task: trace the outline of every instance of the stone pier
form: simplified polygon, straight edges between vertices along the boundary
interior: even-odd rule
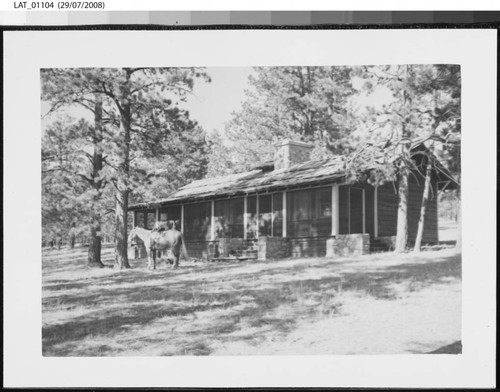
[[[332,258],[350,256],[357,256],[367,254],[369,254],[370,250],[370,234],[349,234],[347,235],[338,235],[333,238],[328,239],[326,245],[327,249],[326,256]]]

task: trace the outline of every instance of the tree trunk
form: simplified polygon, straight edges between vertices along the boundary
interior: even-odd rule
[[[425,182],[420,213],[420,215],[415,243],[414,252],[421,252],[421,246],[424,228],[425,220],[426,209],[430,191],[431,184],[432,168],[432,161],[429,156],[426,167],[426,171]]]
[[[95,222],[91,225],[90,234],[90,239],[88,255],[88,267],[94,267],[103,268],[104,266],[101,260],[101,244],[100,227],[99,222]]]
[[[459,253],[461,252],[462,234],[462,215],[461,210],[462,212],[461,205],[461,177],[459,174],[457,179],[458,185],[457,193],[458,201],[458,208],[457,212],[458,222],[457,235],[457,239],[455,247],[456,251]]]
[[[128,200],[129,196],[128,184],[130,168],[131,117],[130,92],[130,86],[129,84],[131,73],[130,69],[124,68],[126,80],[122,86],[122,99],[117,104],[120,114],[120,129],[119,136],[122,142],[121,147],[121,156],[122,160],[118,169],[118,173],[116,187],[115,235],[115,269],[131,268],[128,261],[127,242]]]
[[[128,261],[127,242],[127,226],[128,204],[128,191],[117,191],[116,198],[115,231],[115,269],[131,268]]]
[[[396,254],[406,251],[408,239],[408,205],[409,183],[409,174],[408,161],[410,158],[410,142],[403,142],[402,149],[402,158],[399,170],[399,179],[398,194],[399,198],[397,220],[397,231],[395,249]]]
[[[93,137],[94,151],[92,162],[92,171],[91,176],[92,180],[92,186],[95,192],[93,198],[94,205],[96,205],[99,200],[102,189],[102,181],[100,178],[100,173],[103,167],[103,161],[102,148],[99,146],[103,139],[102,130],[102,98],[97,94],[95,95],[94,114],[94,125],[95,125]],[[88,266],[102,268],[104,265],[101,260],[101,246],[102,240],[100,232],[101,226],[101,216],[96,207],[93,211],[92,221],[90,229],[90,236],[88,258]]]
[[[408,75],[412,68],[410,65],[404,65],[404,73],[402,93],[403,102],[402,113],[403,117],[401,131],[401,151],[398,176],[399,178],[399,185],[398,194],[399,198],[397,220],[397,231],[395,249],[396,254],[406,251],[408,240],[408,204],[409,186],[410,164],[410,147],[411,149],[410,133],[407,127],[411,112],[411,98],[408,92]]]

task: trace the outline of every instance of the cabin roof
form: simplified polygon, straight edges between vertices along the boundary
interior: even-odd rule
[[[181,202],[190,202],[223,197],[233,197],[242,196],[254,193],[273,192],[288,189],[297,189],[309,186],[342,182],[345,180],[345,163],[341,156],[320,160],[312,160],[291,166],[285,169],[274,170],[273,162],[267,162],[246,172],[217,177],[203,179],[194,181],[180,188],[164,199],[132,205],[129,210],[148,208],[155,208],[159,206],[177,204]],[[446,169],[438,162],[436,173],[439,189],[454,189],[457,185],[456,181]],[[412,145],[412,151],[426,148],[420,141]]]
[[[134,204],[130,209],[135,209],[159,205],[174,204],[181,201],[191,201],[223,196],[235,196],[267,191],[268,192],[292,187],[297,188],[304,185],[317,184],[323,182],[338,182],[345,177],[345,169],[343,160],[338,157],[321,160],[314,160],[292,166],[288,168],[270,171],[267,164],[251,171],[219,177],[209,178],[195,181],[180,188],[164,199],[149,203]]]

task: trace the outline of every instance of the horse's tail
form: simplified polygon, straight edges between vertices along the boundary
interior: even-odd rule
[[[181,232],[180,237],[182,249],[182,255],[185,260],[188,260],[188,256],[187,249],[185,243],[184,238],[182,234]]]

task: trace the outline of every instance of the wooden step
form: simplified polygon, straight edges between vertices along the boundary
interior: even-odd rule
[[[257,257],[253,257],[237,256],[239,257],[233,256],[235,257],[224,257],[212,258],[208,260],[211,262],[225,262],[238,261],[255,260],[256,258]]]

